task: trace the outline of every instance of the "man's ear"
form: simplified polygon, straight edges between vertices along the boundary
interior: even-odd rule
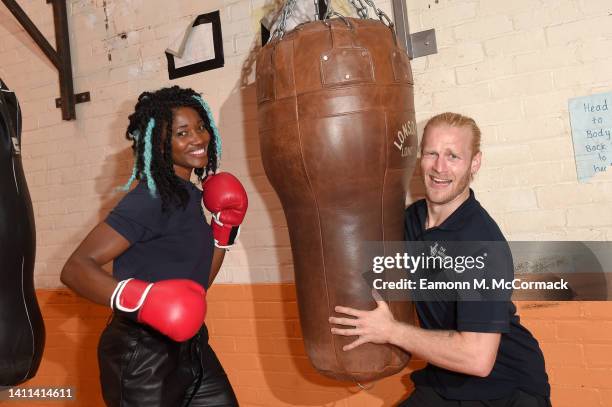
[[[477,172],[478,172],[481,165],[481,160],[482,154],[479,150],[479,152],[475,154],[472,158],[470,171],[472,176],[475,176]]]

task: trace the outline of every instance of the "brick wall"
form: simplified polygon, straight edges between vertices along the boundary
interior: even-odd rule
[[[23,159],[35,210],[38,238],[36,280],[38,287],[57,287],[60,268],[74,247],[120,198],[113,190],[128,178],[131,166],[131,151],[123,136],[128,115],[139,92],[174,83],[202,91],[210,103],[225,142],[222,168],[241,177],[252,200],[239,247],[228,258],[218,281],[241,283],[292,281],[292,263],[286,226],[279,202],[263,172],[258,145],[253,62],[259,38],[259,18],[274,9],[276,2],[259,0],[214,0],[205,2],[182,0],[167,8],[161,0],[137,1],[69,0],[68,4],[76,92],[91,91],[92,102],[77,105],[77,122],[62,122],[53,101],[57,94],[57,74],[5,7],[0,7],[0,75],[19,95],[24,112]],[[425,0],[408,2],[411,31],[436,28],[439,53],[413,61],[417,118],[420,128],[428,116],[448,109],[474,116],[483,129],[483,166],[474,184],[478,197],[498,221],[506,235],[513,240],[610,240],[612,231],[612,217],[607,209],[612,201],[612,189],[609,172],[594,177],[589,184],[577,184],[566,99],[611,89],[612,73],[607,67],[612,59],[612,32],[610,3],[606,0],[476,1]],[[221,14],[226,66],[219,69],[169,82],[163,51],[196,14],[219,9]],[[53,44],[54,38],[50,6],[38,0],[18,2]],[[408,195],[409,202],[422,194],[417,180]],[[377,3],[391,15],[390,0]],[[348,11],[345,2],[335,1],[336,9]]]
[[[241,407],[325,406],[346,407],[388,407],[406,397],[413,387],[408,376],[413,369],[423,366],[423,361],[413,360],[406,370],[360,390],[357,386],[324,378],[312,368],[305,355],[297,314],[295,287],[291,284],[261,284],[249,285],[226,284],[213,287],[209,293],[209,310],[207,321],[211,336],[211,344],[222,362],[236,391]],[[517,304],[523,322],[539,340],[543,349],[552,387],[552,399],[554,407],[612,407],[612,321],[612,303],[574,303],[526,302]],[[89,303],[66,290],[38,290],[38,296],[47,328],[47,343],[39,373],[26,386],[70,386],[76,389],[76,401],[63,403],[55,402],[40,403],[22,402],[0,404],[31,406],[101,406],[96,355],[97,340],[109,316],[109,309]]]
[[[57,73],[4,6],[0,6],[0,76],[18,93],[24,114],[23,159],[35,210],[38,239],[35,279],[38,288],[58,288],[60,268],[76,245],[121,197],[112,191],[128,178],[132,162],[129,145],[122,136],[138,93],[170,84],[192,87],[204,93],[216,117],[224,142],[222,169],[237,174],[245,184],[251,203],[239,245],[228,257],[217,281],[238,285],[223,288],[210,319],[221,356],[241,389],[240,397],[248,403],[266,405],[273,399],[290,404],[296,392],[289,382],[322,398],[312,400],[341,405],[388,405],[405,391],[396,377],[374,387],[373,395],[351,395],[352,390],[310,376],[304,363],[291,295],[268,301],[256,283],[292,282],[293,272],[287,229],[279,202],[264,175],[258,146],[253,58],[258,39],[259,19],[279,2],[270,0],[178,0],[170,7],[163,0],[68,0],[75,92],[91,91],[92,102],[77,105],[77,121],[63,123],[53,101],[58,96]],[[483,166],[473,186],[479,198],[512,240],[612,240],[612,185],[609,172],[596,176],[587,184],[577,184],[566,99],[610,90],[612,83],[612,4],[607,0],[412,0],[408,2],[411,31],[436,28],[439,53],[413,61],[418,127],[432,114],[450,109],[474,116],[483,129]],[[542,342],[551,372],[555,405],[604,406],[612,400],[611,313],[607,303],[528,304],[519,307],[525,322]],[[91,398],[98,393],[93,349],[107,312],[68,295],[45,292],[42,297],[49,330],[49,342],[39,380],[61,380],[68,371]],[[195,15],[218,9],[221,14],[226,67],[169,82],[163,51]],[[17,0],[53,45],[53,25],[50,6],[41,0]],[[230,297],[251,311],[248,339],[243,339],[228,320],[237,318]],[[246,348],[262,368],[249,387],[247,375],[232,367]],[[407,199],[413,200],[422,193],[416,180]],[[267,349],[278,347],[286,353],[268,356]],[[292,364],[292,375],[273,374]],[[390,0],[377,2],[390,14]],[[335,0],[336,9],[342,9],[342,1]]]
[[[379,382],[366,391],[360,391],[357,386],[324,378],[312,368],[305,354],[298,320],[294,286],[290,284],[276,284],[238,285],[217,285],[209,291],[207,323],[213,348],[222,362],[234,387],[241,406],[262,406],[268,407],[333,405],[338,407],[387,406],[405,396],[410,382],[402,375],[396,375]],[[38,296],[47,328],[47,343],[38,375],[24,386],[31,387],[69,386],[75,388],[76,400],[69,402],[9,402],[0,405],[47,406],[102,406],[98,377],[96,350],[98,338],[109,317],[109,310],[105,307],[91,304],[66,290],[38,290]],[[410,367],[423,365],[415,361]]]
[[[604,0],[582,1],[458,1],[408,1],[411,30],[436,29],[439,53],[413,61],[417,119],[421,127],[430,115],[443,111],[458,111],[474,117],[483,130],[483,166],[473,185],[478,198],[500,224],[507,236],[514,240],[611,240],[612,220],[607,209],[612,200],[610,173],[595,178],[588,184],[577,184],[567,103],[569,98],[607,91],[612,87],[612,73],[605,68],[612,58],[612,4]]]

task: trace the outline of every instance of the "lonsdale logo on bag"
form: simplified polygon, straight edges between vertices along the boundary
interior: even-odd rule
[[[402,123],[402,128],[398,131],[393,144],[400,152],[402,157],[407,157],[413,154],[415,146],[409,146],[409,140],[411,136],[416,136],[416,123],[412,121],[409,121],[403,124]]]
[[[13,145],[14,154],[16,155],[20,155],[21,153],[19,141],[16,137],[11,137]]]

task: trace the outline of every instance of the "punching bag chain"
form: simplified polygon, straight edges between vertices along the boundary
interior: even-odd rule
[[[393,28],[393,22],[386,13],[376,6],[373,0],[349,0],[352,6],[356,9],[357,13],[361,19],[366,19],[369,17],[368,10],[368,6],[375,10],[376,14],[380,20],[382,22],[388,26]]]
[[[359,17],[363,19],[369,18],[369,13],[368,8],[366,4],[364,4],[363,0],[350,0],[351,5],[355,8]]]
[[[349,0],[349,2],[355,9],[358,15],[362,19],[368,19],[369,17],[368,7],[372,8],[381,22],[391,28],[395,27],[392,21],[386,13],[376,6],[373,0]],[[295,8],[297,0],[287,0],[284,5],[280,15],[280,22],[272,34],[271,39],[282,39],[285,33],[287,21]],[[328,7],[325,19],[327,19],[334,15],[341,17],[343,16],[332,9],[331,2],[327,0],[326,3]],[[314,7],[318,10],[318,4]],[[319,3],[315,0],[315,4]]]
[[[280,17],[280,22],[278,26],[272,35],[272,39],[277,38],[282,39],[285,33],[286,23],[287,25],[287,20],[290,16],[294,8],[295,8],[296,0],[287,0],[284,5]]]

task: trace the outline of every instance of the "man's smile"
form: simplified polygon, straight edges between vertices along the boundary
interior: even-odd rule
[[[434,187],[435,186],[442,186],[442,187],[450,185],[452,182],[452,180],[448,179],[439,178],[432,175],[429,175],[429,177]]]

